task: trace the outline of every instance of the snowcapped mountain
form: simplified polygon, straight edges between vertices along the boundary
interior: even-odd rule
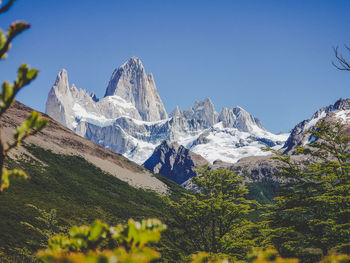
[[[333,120],[341,121],[347,125],[345,126],[350,126],[350,99],[339,99],[335,104],[324,107],[315,112],[310,119],[303,121],[299,123],[294,127],[283,148],[284,149],[284,153],[288,153],[295,149],[297,146],[304,145],[308,144],[312,139],[312,135],[306,132],[314,128],[318,121],[322,120],[329,121],[335,121]]]
[[[139,113],[143,121],[155,121],[168,118],[168,116],[161,99],[157,91],[152,73],[147,75],[140,59],[136,57],[133,57],[113,72],[113,73],[105,93],[105,97],[118,97],[135,106]]]
[[[263,143],[273,147],[282,147],[289,134],[275,135],[264,129],[260,121],[240,107],[230,108],[223,108],[220,114],[216,112],[215,107],[209,98],[194,103],[194,106],[187,110],[180,110],[178,107],[168,116],[158,92],[152,74],[147,75],[140,59],[133,57],[114,71],[103,98],[98,100],[96,96],[74,86],[69,86],[67,71],[63,69],[58,75],[56,81],[49,93],[46,104],[46,113],[51,117],[80,135],[89,139],[140,164],[150,157],[157,146],[164,141],[175,142],[206,158],[210,163],[218,159],[223,161],[233,163],[246,156],[267,155],[268,153],[262,151]]]
[[[267,145],[277,149],[281,148],[283,144],[288,137],[288,134],[275,135],[255,125],[248,126],[249,132],[236,128],[224,127],[223,122],[219,122],[212,127],[202,132],[198,137],[191,145],[187,145],[192,151],[204,157],[211,163],[217,160],[219,160],[230,163],[234,163],[243,157],[267,155],[271,153],[260,150]]]

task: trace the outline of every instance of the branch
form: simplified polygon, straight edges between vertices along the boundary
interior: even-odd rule
[[[0,7],[0,13],[2,13],[8,11],[10,7],[11,7],[15,0],[9,0],[7,4],[6,4],[2,7]],[[1,0],[0,1],[0,6],[1,4]]]
[[[338,65],[333,61],[332,60],[332,65],[338,69],[339,70],[346,71],[350,71],[350,66],[349,62],[346,61],[342,55],[338,53],[338,46],[334,48],[333,48],[336,59],[337,59]],[[349,52],[350,50],[350,49],[346,44],[345,47]]]
[[[30,28],[30,24],[21,21],[17,21],[13,23],[12,23],[8,29],[6,40],[6,42],[0,46],[0,59],[2,59],[6,58],[6,54],[9,50],[11,46],[11,42],[16,36],[24,31],[29,28]],[[2,31],[0,31],[1,33],[2,35]],[[3,34],[2,37],[4,37]]]
[[[16,142],[9,143],[11,144],[7,143],[7,149],[6,147],[3,151],[6,156],[9,152],[10,151],[18,146],[18,142],[14,141]],[[36,134],[40,131],[35,129],[30,132],[26,134],[21,138],[21,142],[22,142],[29,137],[32,136],[36,135]]]

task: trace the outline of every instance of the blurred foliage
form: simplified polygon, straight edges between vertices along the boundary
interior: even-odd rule
[[[321,263],[350,263],[350,255],[340,254],[331,254],[323,258],[320,262]]]
[[[258,248],[254,248],[249,254],[246,260],[242,261],[230,260],[228,259],[227,255],[214,254],[210,254],[205,252],[200,252],[192,255],[192,259],[191,263],[270,263],[298,263],[300,259],[294,258],[282,258],[275,249],[271,248],[264,249]],[[350,263],[350,256],[343,254],[335,254],[331,253],[322,259],[319,263]]]
[[[9,151],[18,146],[28,137],[42,130],[48,124],[48,119],[42,118],[38,112],[33,111],[27,118],[26,121],[16,128],[14,133],[12,142],[5,142],[0,138],[0,192],[9,187],[10,186],[10,182],[13,178],[18,177],[26,179],[27,175],[24,171],[16,170],[7,170],[4,166],[4,160]],[[16,80],[12,83],[6,81],[2,83],[0,97],[0,117],[15,103],[15,97],[23,87],[31,83],[36,77],[38,73],[38,70],[29,68],[27,64],[23,64],[19,67]],[[9,26],[6,35],[0,28],[0,61],[6,58],[11,47],[11,41],[18,35],[30,27],[30,24],[20,21],[16,21]],[[7,4],[3,5],[0,0],[0,13],[7,11],[12,5],[14,1],[10,0]]]
[[[161,232],[167,228],[162,222],[157,219],[148,219],[141,222],[136,222],[131,219],[124,225],[120,224],[112,228],[108,225],[97,220],[89,226],[72,227],[69,232],[69,236],[58,235],[50,239],[47,250],[38,251],[38,258],[45,263],[63,262],[67,263],[90,262],[134,262],[145,263],[160,257],[160,255],[151,245],[157,243],[161,236]]]

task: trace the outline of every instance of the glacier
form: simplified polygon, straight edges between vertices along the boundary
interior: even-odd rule
[[[193,106],[186,110],[180,110],[178,106],[172,113],[168,115],[156,88],[152,73],[147,75],[140,59],[133,57],[116,69],[113,73],[103,98],[97,99],[94,94],[89,94],[86,90],[78,89],[75,85],[69,86],[68,75],[67,71],[63,69],[58,75],[54,84],[49,93],[46,104],[46,113],[51,117],[78,134],[115,152],[122,154],[136,163],[141,164],[151,155],[156,147],[164,141],[175,142],[204,157],[208,162],[212,163],[218,159],[225,162],[234,163],[243,157],[266,155],[270,153],[262,150],[266,144],[277,149],[282,148],[290,134],[274,134],[266,130],[258,119],[254,117],[241,107],[223,108],[219,115],[216,111],[214,105],[209,98],[195,102]]]

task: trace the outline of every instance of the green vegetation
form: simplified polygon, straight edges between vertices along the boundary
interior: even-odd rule
[[[23,140],[43,129],[49,121],[34,110],[14,132],[12,142],[3,142],[0,136],[0,262],[63,262],[67,263],[84,262],[150,262],[157,259],[161,262],[182,262],[203,263],[244,262],[265,263],[269,262],[292,263],[300,261],[309,263],[350,262],[350,236],[350,155],[349,150],[350,136],[345,135],[343,124],[319,122],[311,134],[315,140],[305,147],[299,147],[295,152],[309,157],[298,163],[292,161],[291,156],[276,152],[276,158],[284,165],[279,168],[288,183],[281,186],[272,185],[265,181],[243,185],[241,178],[226,170],[209,170],[205,167],[198,170],[200,176],[192,179],[198,187],[198,192],[190,193],[164,177],[156,176],[170,188],[170,195],[164,199],[154,192],[134,188],[89,163],[81,157],[56,154],[36,146],[25,146],[27,153],[21,160],[12,160],[7,155],[10,150],[22,144]],[[37,77],[38,71],[24,64],[19,67],[17,79],[13,83],[3,82],[0,96],[0,118],[13,104],[17,93]],[[12,41],[16,36],[31,26],[25,22],[14,22],[9,28],[6,35],[0,30],[0,60],[6,58]],[[349,70],[349,65],[335,48],[338,64],[333,64],[340,70]],[[2,6],[0,1],[0,13],[7,11],[13,5],[13,0]],[[157,219],[142,219],[156,216],[165,221],[169,228]],[[261,216],[261,211],[267,211],[267,222]],[[279,189],[278,198],[271,202]],[[31,179],[18,181],[18,177]],[[128,218],[142,220],[138,222]],[[278,250],[270,249],[272,245]],[[9,188],[10,180],[13,187]]]
[[[168,184],[170,196],[167,200],[169,208],[160,196],[153,192],[134,188],[97,168],[80,157],[56,154],[36,146],[24,146],[29,154],[16,161],[7,158],[6,162],[10,169],[14,168],[26,170],[30,180],[13,180],[13,186],[2,193],[0,200],[0,228],[2,232],[0,243],[3,262],[35,262],[34,252],[45,249],[47,239],[60,232],[67,236],[69,228],[75,225],[89,225],[98,218],[110,225],[116,225],[127,222],[130,217],[138,220],[157,217],[167,224],[168,228],[163,234],[159,244],[154,244],[150,249],[159,251],[162,256],[158,262],[228,262],[224,257],[236,263],[238,258],[246,262],[297,262],[276,256],[269,261],[265,256],[271,252],[260,252],[265,250],[257,250],[252,254],[253,247],[268,247],[273,244],[283,257],[299,257],[305,263],[311,258],[304,253],[319,252],[304,245],[306,240],[317,233],[310,232],[317,221],[308,220],[298,223],[303,217],[293,216],[293,212],[300,215],[304,210],[284,209],[285,203],[304,204],[287,199],[283,201],[285,185],[280,196],[270,210],[268,227],[259,217],[260,211],[271,208],[271,204],[263,208],[255,202],[246,200],[247,190],[241,183],[242,179],[225,170],[212,171],[203,169],[199,172],[204,176],[193,179],[203,190],[199,193],[190,193],[166,178],[157,176]],[[338,185],[328,187],[335,182],[317,172],[327,185],[327,189],[323,187],[316,188],[325,190],[326,202],[320,215],[329,216],[331,223],[346,219],[346,210],[335,208],[339,205],[346,208],[349,203],[343,203],[349,193],[338,191],[347,189]],[[329,245],[328,254],[335,246],[340,252],[347,253],[345,244],[347,237],[343,235],[348,227],[345,222],[333,226],[326,233],[334,239],[318,239]],[[303,237],[300,243],[293,242],[291,228],[294,232],[303,224],[310,231],[296,237]],[[348,262],[349,258],[343,255],[331,255],[323,258],[324,262]],[[346,161],[339,167],[333,162],[327,164],[316,164],[329,173],[329,165],[348,171]],[[311,204],[319,206],[322,198],[313,200],[304,195],[311,212],[315,215]],[[284,248],[285,244],[294,250],[286,254]],[[319,262],[319,255],[308,262]],[[294,182],[290,187],[299,188],[299,183]],[[220,230],[220,227],[226,227],[227,231]],[[113,249],[121,248],[121,243]],[[301,198],[297,193],[294,198]],[[250,260],[254,254],[256,259]],[[332,175],[332,180],[338,178]]]
[[[238,260],[249,261],[250,253],[254,247],[260,247],[259,251],[266,251],[260,248],[274,247],[279,251],[274,254],[273,261],[263,257],[256,257],[257,262],[298,262],[294,259],[289,261],[276,255],[280,254],[284,258],[297,258],[302,262],[349,262],[350,257],[345,255],[350,253],[350,198],[350,155],[349,151],[350,137],[345,134],[344,125],[340,123],[328,123],[320,121],[310,133],[314,139],[307,147],[298,147],[295,153],[305,155],[304,161],[295,162],[291,156],[275,151],[275,159],[281,161],[281,175],[287,183],[280,185],[269,185],[267,189],[263,189],[268,182],[251,183],[246,185],[251,189],[251,193],[241,184],[242,180],[228,171],[221,170],[213,171],[201,168],[199,177],[194,178],[194,182],[200,187],[201,191],[197,193],[188,193],[178,201],[169,201],[169,217],[167,223],[170,230],[164,233],[167,237],[168,242],[163,245],[164,258],[169,260],[174,259],[179,262],[184,262],[191,253],[197,253],[194,258],[199,262],[221,262],[223,257],[234,262]],[[253,202],[249,203],[245,198],[256,199],[267,205],[260,206]],[[270,201],[273,195],[279,195],[273,202]],[[260,252],[264,255],[270,253]]]
[[[39,251],[38,258],[45,263],[53,263],[57,262],[68,263],[78,263],[83,262],[96,263],[100,262],[141,263],[146,263],[158,258],[160,258],[160,254],[150,246],[159,241],[162,231],[166,229],[166,226],[156,219],[148,219],[141,222],[136,222],[130,219],[126,225],[119,225],[112,227],[97,220],[89,226],[72,227],[69,232],[69,236],[61,235],[54,236],[49,242],[48,249]]]
[[[29,176],[29,180],[13,180],[13,186],[2,193],[0,200],[0,228],[2,232],[0,236],[0,250],[4,256],[13,259],[22,253],[29,255],[42,248],[41,244],[46,244],[48,238],[20,222],[25,222],[44,231],[47,227],[44,221],[36,219],[43,214],[26,204],[32,204],[42,210],[49,212],[53,209],[57,210],[56,217],[59,226],[67,229],[73,225],[90,224],[96,219],[100,219],[110,224],[125,222],[130,218],[138,220],[150,217],[164,218],[164,204],[161,198],[154,192],[135,188],[92,165],[80,157],[56,154],[35,146],[26,146],[26,150],[34,157],[27,156],[18,163],[8,158],[6,163],[12,168],[24,169]]]
[[[242,183],[242,178],[235,175],[230,171],[221,169],[217,170],[210,170],[205,167],[198,170],[200,177],[194,177],[193,181],[201,190],[197,193],[188,193],[178,201],[174,201],[168,200],[168,210],[170,217],[168,224],[174,230],[169,238],[172,242],[170,249],[177,247],[179,259],[176,259],[180,261],[187,256],[198,251],[219,254],[227,254],[230,258],[244,259],[249,249],[254,246],[253,224],[248,219],[249,215],[255,210],[252,208],[258,204],[253,201],[249,201],[244,198],[248,191]]]
[[[272,180],[267,179],[263,180],[255,182],[250,182],[245,184],[248,190],[248,195],[247,193],[246,198],[249,200],[255,200],[261,204],[272,204],[274,199],[274,198],[278,196],[278,192],[280,189],[280,184]]]
[[[168,194],[171,200],[173,200],[177,201],[184,196],[184,194],[188,193],[192,193],[188,190],[176,183],[172,180],[164,176],[157,174],[155,174],[156,178],[158,179],[167,185],[168,189]]]
[[[292,161],[290,156],[276,152],[276,159],[282,162],[281,170],[283,175],[289,181],[282,188],[276,203],[272,208],[269,215],[271,234],[271,240],[274,245],[283,256],[296,256],[304,262],[316,262],[332,251],[350,254],[350,157],[349,148],[350,136],[345,135],[344,125],[340,123],[327,123],[321,120],[317,125],[315,130],[311,130],[310,134],[316,139],[305,147],[299,147],[295,152],[306,156],[305,161],[297,162]]]

